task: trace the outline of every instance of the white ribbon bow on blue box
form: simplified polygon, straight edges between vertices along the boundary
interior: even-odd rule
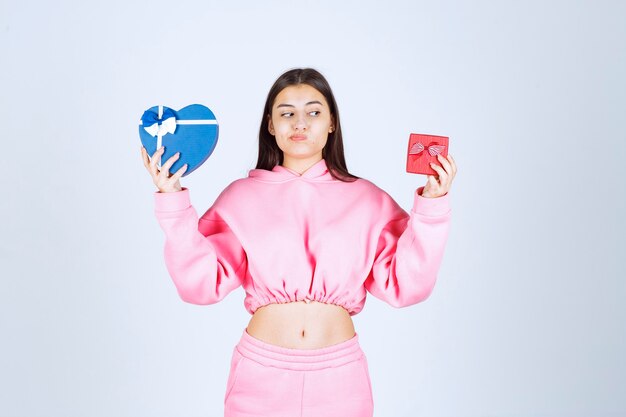
[[[162,161],[166,161],[179,151],[179,157],[168,170],[173,174],[185,164],[189,164],[183,176],[190,174],[209,158],[217,143],[219,130],[217,121],[212,111],[203,105],[193,104],[176,111],[160,105],[152,107],[144,112],[139,123],[139,133],[141,142],[150,156],[163,145],[166,150],[158,162],[159,169]]]

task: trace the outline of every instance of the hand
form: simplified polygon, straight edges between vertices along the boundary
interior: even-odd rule
[[[152,177],[154,184],[156,185],[160,192],[174,192],[181,191],[182,189],[180,182],[181,177],[187,169],[188,165],[186,164],[178,170],[175,174],[171,175],[169,173],[169,169],[179,157],[179,153],[177,153],[171,157],[162,165],[160,171],[155,164],[164,152],[164,148],[163,146],[153,154],[150,161],[146,150],[142,145],[141,152],[144,165]]]
[[[457,172],[456,163],[449,153],[447,159],[441,155],[437,155],[438,160],[443,166],[443,168],[437,164],[431,163],[430,166],[439,174],[438,176],[428,175],[427,183],[424,187],[422,194],[423,197],[432,198],[443,196],[449,191],[453,180]]]

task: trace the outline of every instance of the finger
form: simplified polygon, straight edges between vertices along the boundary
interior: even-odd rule
[[[444,186],[438,182],[436,177],[432,175],[429,175],[428,178],[429,193],[430,193],[432,197],[439,197],[446,194],[448,191],[447,192],[447,187]]]
[[[145,152],[145,147],[142,146],[141,149],[141,155],[143,163],[143,165],[147,168],[149,168],[149,160],[147,154],[146,150]]]
[[[150,160],[146,149],[142,145],[141,151],[143,163],[146,168],[150,171],[149,164],[150,164]]]
[[[163,152],[164,150],[164,146],[161,146],[161,147],[155,150],[155,151],[150,157],[151,160],[155,158],[155,157],[159,155],[159,153]],[[147,150],[146,151],[147,153]]]
[[[160,167],[157,167],[157,163],[161,160],[161,155],[162,155],[164,151],[164,147],[160,147],[162,148],[157,149],[152,156],[150,163],[150,168],[155,184],[157,183],[157,180],[161,174]]]
[[[154,182],[158,174],[158,171],[155,166],[149,158],[147,151],[144,146],[143,148],[142,146],[142,152],[144,163],[144,165],[150,174],[153,179]]]
[[[156,171],[156,164],[160,157],[163,153],[164,152],[164,148],[162,145],[162,147],[156,150],[153,155],[152,155],[150,164],[152,168]]]
[[[438,185],[439,186],[438,191],[440,192],[445,189],[449,188],[450,177],[445,170],[441,167],[436,165],[437,164],[432,164],[432,168],[438,172],[439,174],[438,178],[437,178],[439,182]]]
[[[447,180],[448,175],[444,169],[440,166],[436,164],[432,163],[430,163],[431,168],[435,170],[439,175],[439,179],[443,182]]]
[[[439,188],[439,185],[437,180],[435,176],[431,175],[428,175],[427,181],[429,185],[431,192],[431,193]]]
[[[159,184],[164,184],[170,176],[169,169],[163,165],[162,165],[159,172],[158,171],[158,176],[157,176]]]
[[[443,178],[442,183],[442,187],[447,191],[455,175],[454,170],[449,160],[445,157],[441,155],[437,155],[438,159],[443,166],[446,171],[447,177]]]
[[[457,170],[457,166],[455,161],[451,154],[448,154],[448,159],[452,167],[453,171],[453,176],[456,175]]]
[[[187,169],[188,168],[188,164],[184,164],[170,179],[174,181],[175,182],[179,180]]]
[[[452,173],[452,168],[449,162],[446,158],[439,154],[437,157],[438,160],[442,165],[447,173],[450,174]]]
[[[169,175],[169,170],[171,167],[179,157],[180,156],[180,152],[178,152],[175,154],[166,161],[164,165],[163,163],[161,167],[161,172],[167,172],[166,179]]]

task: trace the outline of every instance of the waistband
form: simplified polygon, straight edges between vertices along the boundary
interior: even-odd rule
[[[359,359],[364,355],[359,343],[357,332],[351,339],[330,346],[314,349],[300,349],[288,348],[271,344],[260,340],[250,335],[245,328],[236,348],[241,355],[265,366],[294,370],[315,370],[340,366]]]

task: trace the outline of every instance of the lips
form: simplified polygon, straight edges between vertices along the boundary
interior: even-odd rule
[[[294,135],[290,137],[291,140],[296,141],[301,141],[306,140],[306,136],[302,135]]]

